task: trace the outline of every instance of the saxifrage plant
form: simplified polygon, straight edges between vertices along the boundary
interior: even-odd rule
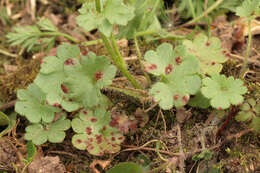
[[[56,56],[50,56],[43,58],[40,71],[34,82],[26,89],[19,90],[17,95],[19,100],[16,104],[15,109],[18,113],[25,116],[32,124],[27,127],[25,138],[38,145],[47,142],[62,142],[65,136],[65,130],[69,129],[71,124],[73,130],[76,134],[72,137],[72,142],[75,147],[82,150],[86,150],[91,154],[100,156],[106,153],[114,153],[120,150],[120,145],[125,139],[111,117],[110,110],[110,100],[100,91],[105,87],[110,86],[118,68],[136,88],[142,88],[128,70],[126,64],[119,51],[115,37],[136,38],[139,31],[148,32],[150,28],[161,28],[151,21],[156,18],[156,12],[162,1],[158,0],[142,1],[133,0],[133,1],[112,0],[102,1],[98,0],[94,2],[86,2],[80,10],[80,14],[77,19],[78,25],[83,27],[87,31],[97,28],[101,35],[102,39],[111,59],[105,56],[97,56],[91,52],[86,55],[82,55],[78,46],[66,43],[57,47]],[[223,64],[226,60],[225,52],[220,45],[220,41],[216,38],[209,38],[203,35],[199,35],[193,41],[185,40],[173,49],[172,44],[164,43],[158,46],[156,50],[148,50],[144,56],[144,71],[156,76],[160,80],[152,84],[149,93],[162,109],[168,110],[174,107],[178,108],[187,105],[192,95],[196,95],[194,104],[198,106],[207,103],[218,109],[228,109],[232,103],[236,105],[243,102],[243,95],[248,91],[240,79],[228,78],[220,74]],[[66,119],[66,112],[74,112],[72,120]],[[113,29],[115,25],[119,26],[119,35],[114,35]],[[145,7],[143,10],[139,5]],[[115,6],[119,10],[114,10]]]

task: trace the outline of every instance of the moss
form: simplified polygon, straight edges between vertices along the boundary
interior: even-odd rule
[[[18,89],[26,88],[30,83],[32,83],[39,71],[40,65],[40,61],[38,60],[26,60],[23,62],[21,62],[23,64],[19,64],[20,62],[18,62],[18,69],[15,72],[9,73],[5,75],[0,77],[0,92],[1,100],[5,101],[9,101],[15,99],[16,97],[16,93]]]

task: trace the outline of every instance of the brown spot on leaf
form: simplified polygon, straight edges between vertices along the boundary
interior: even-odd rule
[[[215,65],[216,63],[217,62],[212,62],[211,65]]]
[[[74,59],[70,58],[68,59],[64,62],[64,65],[68,65],[67,66],[71,65],[75,65],[76,63]]]
[[[157,65],[156,64],[152,64],[148,66],[147,66],[144,71],[147,72],[152,70],[156,70],[157,69]]]
[[[97,81],[103,78],[103,73],[101,72],[96,72],[94,76],[96,81]]]
[[[76,141],[79,145],[80,143],[81,145],[82,141],[81,139],[77,139]]]
[[[90,144],[87,146],[87,150],[93,150],[94,148],[94,146]]]
[[[182,59],[179,55],[178,57],[176,57],[175,61],[177,65],[181,64],[182,63]]]
[[[114,141],[117,139],[114,137],[112,137],[111,140]]]
[[[100,135],[95,135],[97,144],[101,144],[102,142],[102,136]]]
[[[206,44],[206,46],[210,46],[210,42],[206,42],[205,46]]]
[[[170,64],[165,68],[165,73],[166,75],[172,72],[173,68],[173,66],[174,65]]]
[[[87,110],[83,110],[82,112],[85,116],[86,114],[87,116],[88,112]]]
[[[178,100],[179,96],[177,93],[176,96],[175,94],[173,98],[176,102]]]
[[[109,125],[112,127],[114,127],[118,125],[118,122],[114,119],[110,121]]]
[[[60,104],[56,102],[56,103],[53,104],[54,107],[56,107],[60,108],[61,106],[61,104]]]
[[[102,131],[105,131],[107,128],[105,125],[102,129]]]
[[[69,91],[67,87],[63,84],[61,84],[61,88],[64,93],[67,94],[69,93]]]
[[[92,128],[88,127],[86,129],[86,133],[89,135],[93,134],[92,133]]]
[[[97,119],[95,118],[91,118],[90,121],[94,123],[95,122],[97,122]]]

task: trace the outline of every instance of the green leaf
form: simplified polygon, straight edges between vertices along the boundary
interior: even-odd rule
[[[255,107],[256,105],[256,100],[252,98],[250,98],[246,101],[252,106],[250,107]]]
[[[254,110],[257,115],[260,115],[260,102],[259,100],[254,109]]]
[[[254,117],[252,120],[251,125],[250,126],[257,132],[259,132],[260,130],[260,117]]]
[[[61,110],[52,106],[47,104],[46,101],[46,96],[40,88],[35,84],[30,84],[27,89],[22,89],[18,90],[17,95],[19,100],[16,102],[15,107],[15,111],[21,115],[25,116],[29,121],[33,123],[37,123],[41,121],[41,120],[45,122],[49,122],[53,121],[55,113],[60,112]]]
[[[214,74],[210,77],[207,77],[203,79],[203,85],[201,89],[202,94],[209,99],[210,99],[210,103],[212,107],[219,109],[225,109],[229,108],[231,104],[236,105],[241,104],[243,101],[243,96],[241,96],[247,92],[247,87],[243,86],[243,82],[239,79],[235,79],[232,77],[228,77],[228,78],[223,75],[218,74]]]
[[[76,133],[72,139],[72,144],[77,148],[81,150],[87,149],[88,152],[93,155],[101,156],[106,153],[117,153],[120,149],[120,143],[124,141],[124,136],[115,128],[110,125],[111,119],[110,113],[105,111],[104,109],[97,109],[94,111],[84,109],[79,113],[78,117],[72,120],[72,128]]]
[[[238,121],[241,121],[242,122],[251,120],[254,116],[254,113],[249,111],[241,111],[236,115],[235,119]]]
[[[225,56],[225,52],[221,47],[221,43],[219,39],[215,37],[207,38],[205,35],[201,34],[195,38],[193,42],[192,42],[188,40],[183,41],[183,43],[187,48],[190,54],[195,55],[200,61],[200,72],[205,75],[205,74],[209,74],[210,75],[214,73],[218,73],[222,71],[222,66],[221,64],[225,62],[227,59]]]
[[[183,106],[187,104],[189,100],[190,94],[195,94],[199,89],[201,85],[201,80],[198,74],[199,69],[199,65],[197,59],[190,55],[186,53],[185,47],[181,46],[177,47],[173,50],[171,45],[167,43],[164,43],[157,48],[156,51],[151,51],[146,52],[145,57],[146,62],[145,66],[145,70],[157,76],[162,76],[162,80],[153,85],[149,93],[154,97],[155,101],[159,102],[160,107],[165,110],[170,109],[174,106],[179,107]]]
[[[79,9],[80,14],[77,18],[77,24],[82,27],[87,31],[90,31],[94,29],[98,28],[98,30],[108,37],[111,35],[113,29],[113,25],[115,24],[122,25],[127,25],[128,21],[130,21],[134,16],[134,8],[131,6],[127,5],[123,3],[123,0],[108,0],[106,1],[105,1],[103,7],[102,5],[103,10],[99,14],[96,10],[95,3],[93,2],[88,2],[84,4],[83,5],[80,10]]]
[[[4,126],[8,125],[10,121],[8,116],[2,112],[0,110],[0,126]]]
[[[210,106],[210,102],[208,98],[207,100],[206,96],[205,98],[201,92],[199,92],[194,96],[196,97],[191,98],[190,102],[189,100],[189,105],[193,107],[197,107],[205,109],[209,107]]]
[[[46,124],[48,125],[36,124],[30,125],[26,127],[26,133],[24,138],[27,140],[32,140],[32,141],[35,145],[39,145],[43,144],[48,141],[54,143],[62,143],[65,137],[65,133],[64,131],[70,128],[70,120],[66,119],[65,120],[66,116],[64,115],[62,115],[58,120],[52,123]]]
[[[63,44],[57,48],[57,56],[53,56],[45,57],[42,61],[40,73],[37,76],[34,82],[41,88],[44,93],[46,93],[46,98],[48,102],[48,104],[52,105],[57,106],[61,105],[66,111],[70,112],[74,111],[78,109],[80,105],[77,103],[70,101],[65,95],[61,88],[61,85],[64,81],[66,77],[64,70],[64,64],[66,60],[77,59],[80,55],[80,50],[78,46],[72,45],[66,43],[64,44]],[[48,85],[45,84],[48,83]]]
[[[141,167],[137,164],[132,162],[123,162],[125,163],[120,163],[107,171],[107,173],[122,173],[120,172],[129,173],[143,173],[143,171]]]
[[[258,14],[259,12],[260,5],[260,1],[258,0],[244,0],[244,1],[241,6],[237,7],[236,10],[236,15],[240,16],[241,17],[245,17],[249,18],[253,16]]]
[[[75,65],[66,65],[65,68],[66,78],[63,84],[63,88],[67,91],[66,96],[88,108],[98,105],[104,96],[101,94],[100,89],[111,84],[116,72],[116,67],[110,64],[110,62],[108,58],[104,56],[97,56],[91,52],[86,56],[82,56],[81,61],[77,60],[73,60]]]
[[[27,160],[26,158],[27,163],[31,163],[33,160],[33,159],[37,152],[37,150],[35,146],[32,142],[33,141],[28,141],[26,145],[27,153]]]
[[[90,31],[97,28],[98,25],[102,23],[102,21],[104,18],[102,15],[98,15],[95,8],[95,3],[93,2],[87,2],[89,3],[84,3],[80,10],[79,9],[80,14],[77,18],[77,24],[81,27],[85,29],[86,31]]]
[[[112,24],[125,25],[127,25],[128,21],[132,19],[134,16],[134,8],[130,6],[125,5],[123,2],[123,0],[107,0],[106,5],[105,3],[104,12],[103,10],[104,15],[108,21]]]
[[[9,117],[8,115],[9,122],[8,126],[2,131],[0,133],[0,137],[1,137],[8,133],[15,127],[16,123],[16,114],[14,111]]]
[[[38,28],[39,27],[33,26],[26,26],[24,27],[16,27],[14,28],[14,32],[9,32],[7,35],[8,42],[11,43],[12,46],[21,45],[21,47],[27,49],[27,51],[30,51],[33,47],[41,45],[39,41],[41,32]]]
[[[251,108],[249,104],[248,103],[244,103],[241,107],[240,105],[240,109],[244,111],[249,111]]]
[[[46,18],[41,18],[37,23],[37,24],[40,28],[42,31],[49,31],[52,32],[50,31],[54,32],[58,31],[56,27],[52,24],[50,20]]]

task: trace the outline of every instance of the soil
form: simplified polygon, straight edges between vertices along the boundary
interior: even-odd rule
[[[118,163],[130,161],[140,163],[148,162],[151,168],[156,168],[163,164],[165,159],[172,159],[172,166],[161,172],[169,172],[172,168],[180,169],[183,165],[187,173],[204,172],[213,172],[219,169],[221,173],[260,173],[260,135],[249,128],[249,123],[239,123],[230,115],[232,110],[224,112],[224,116],[216,116],[216,112],[210,108],[206,109],[193,108],[188,106],[180,113],[186,117],[180,120],[176,118],[178,110],[161,111],[158,106],[154,106],[143,100],[129,96],[117,91],[107,89],[102,92],[109,97],[115,106],[116,111],[124,115],[138,120],[135,124],[138,128],[123,129],[126,131],[125,140],[121,147],[121,151],[115,154],[99,157],[90,155],[87,151],[79,151],[71,145],[72,129],[68,130],[64,142],[59,144],[48,143],[37,147],[38,155],[28,167],[28,173],[60,173],[69,172],[74,173],[91,172],[100,173],[104,172]],[[19,46],[13,47],[8,44],[5,36],[14,26],[31,24],[35,22],[26,3],[13,2],[12,14],[21,15],[6,24],[0,21],[0,48],[19,56],[11,57],[0,53],[0,89],[1,110],[8,114],[14,111],[13,104],[3,108],[1,106],[16,99],[16,93],[18,89],[25,88],[35,79],[40,67],[40,59],[47,54],[43,52],[25,52]],[[16,126],[4,137],[0,137],[0,171],[18,172],[23,169],[25,165],[23,159],[27,159],[26,142],[23,138],[25,128],[28,123],[24,117],[19,116]],[[49,4],[37,3],[37,17],[44,16],[50,19],[62,31],[69,33],[83,42],[94,38],[99,38],[99,34],[95,32],[85,35],[76,31],[75,18],[79,4],[64,0],[60,1],[55,0]],[[221,18],[214,21],[216,26],[211,33],[222,41],[222,46],[231,52],[230,60],[224,64],[223,73],[230,76],[238,77],[247,40],[246,36],[242,42],[233,38],[235,30],[226,19]],[[249,70],[244,78],[251,93],[247,97],[259,98],[260,94],[260,35],[254,35],[252,48],[249,63]],[[138,76],[143,85],[147,86],[138,63],[134,45],[131,41],[121,40],[120,49],[128,64],[130,72]],[[159,43],[166,41],[162,39],[157,42],[147,43],[143,40],[140,44],[142,53],[149,49],[154,49]],[[99,55],[108,54],[102,44],[83,48],[88,51],[93,51]],[[212,154],[211,159],[194,161],[194,157],[206,149]],[[122,87],[130,87],[128,82],[118,73],[113,84]],[[183,33],[190,32],[195,28],[191,26],[177,32]],[[67,40],[63,38],[58,38],[56,46]],[[182,156],[181,149],[185,154],[184,163],[180,164]],[[180,122],[181,134],[176,122]],[[143,111],[153,107],[147,114]],[[169,1],[167,8],[173,3]],[[175,45],[174,41],[167,41]]]

